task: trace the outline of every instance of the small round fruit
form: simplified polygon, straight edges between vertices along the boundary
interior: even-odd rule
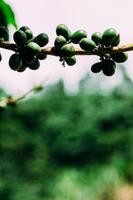
[[[27,26],[22,26],[22,28],[21,26],[19,30],[21,30],[25,32],[26,30],[31,29]]]
[[[25,45],[27,41],[27,37],[25,33],[26,32],[21,31],[23,30],[19,30],[15,32],[13,37],[15,42],[16,42],[16,44],[20,46]]]
[[[65,37],[66,40],[70,40],[71,34],[71,32],[68,27],[64,24],[59,24],[56,28],[56,32],[57,36],[61,35]]]
[[[63,38],[65,37],[60,35],[56,37],[54,44],[55,48],[59,49],[68,42],[67,41],[65,38]]]
[[[86,31],[82,30],[77,30],[79,31],[74,32],[71,37],[72,44],[73,43],[78,44],[82,38],[86,38],[87,36],[87,35]]]
[[[36,59],[37,58],[33,55],[23,55],[21,56],[24,63],[26,64],[30,64],[34,63],[34,62]]]
[[[119,45],[120,41],[120,35],[119,33],[113,41],[111,45],[111,46],[115,46]]]
[[[122,63],[126,61],[127,61],[128,57],[128,54],[125,52],[119,52],[121,53],[117,53],[111,54],[112,59],[116,62],[118,63]]]
[[[37,54],[41,53],[41,48],[40,47],[37,43],[33,42],[30,42],[28,43],[26,49],[28,53],[29,51],[29,54],[34,55],[39,55]]]
[[[97,45],[102,44],[102,33],[98,32],[94,32],[91,36],[91,38],[95,43]]]
[[[108,28],[110,29],[106,29],[103,34],[102,37],[102,43],[106,46],[111,46],[112,42],[114,41],[118,34],[116,30],[113,28]]]
[[[115,72],[116,65],[114,61],[109,59],[105,59],[107,60],[104,60],[101,62],[102,66],[103,74],[107,76],[112,76]]]
[[[87,38],[82,38],[79,43],[80,47],[84,50],[87,51],[91,51],[96,48],[96,46],[95,42]]]
[[[74,56],[71,57],[67,59],[66,57],[65,62],[70,66],[72,66],[76,64],[76,57]]]
[[[22,64],[22,66],[16,71],[19,72],[24,72],[25,71],[27,67],[26,66]]]
[[[40,64],[39,60],[35,60],[35,62],[28,66],[31,70],[35,70],[39,69],[40,65]]]
[[[31,40],[33,37],[33,32],[29,29],[27,29],[24,31],[27,37],[27,40]]]
[[[45,33],[41,33],[35,37],[34,41],[41,47],[42,47],[48,44],[49,40],[48,35]]]
[[[0,26],[0,38],[3,38],[6,42],[9,38],[9,33],[8,29],[4,26]]]
[[[73,56],[74,56],[75,52],[75,50],[73,46],[74,45],[69,44],[65,44],[61,49],[61,56],[65,58],[69,58]]]
[[[102,66],[101,62],[98,62],[94,64],[91,66],[91,71],[94,73],[98,73],[102,70]]]
[[[41,54],[37,55],[37,59],[41,60],[45,60],[47,58],[47,54],[42,53],[44,54],[40,53]]]
[[[22,60],[20,56],[21,55],[14,53],[16,54],[11,55],[10,59],[9,60],[9,65],[12,70],[16,71],[20,69],[22,65]]]

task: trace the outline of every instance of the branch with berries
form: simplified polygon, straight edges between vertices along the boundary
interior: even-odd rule
[[[60,61],[64,67],[66,65],[72,66],[76,64],[76,55],[95,55],[99,56],[99,61],[91,66],[91,71],[95,73],[103,72],[104,75],[108,76],[112,76],[115,72],[116,67],[116,63],[120,63],[125,62],[128,58],[128,54],[125,52],[133,50],[133,44],[124,45],[120,45],[120,35],[114,28],[110,28],[106,29],[103,33],[97,32],[92,33],[91,37],[89,38],[85,30],[78,30],[73,33],[70,30],[65,24],[59,24],[56,28],[56,36],[53,47],[45,47],[49,41],[49,36],[45,33],[41,33],[35,36],[30,28],[26,26],[23,26],[18,30],[14,33],[13,38],[15,43],[10,43],[5,41],[6,37],[7,39],[8,32],[6,28],[1,26],[0,29],[0,47],[3,48],[14,51],[14,52],[9,59],[9,67],[13,70],[19,72],[23,72],[28,68],[32,70],[37,70],[40,66],[40,62],[46,59],[48,55],[58,56]],[[3,58],[0,56],[0,60]],[[75,45],[79,45],[78,47]]]
[[[110,28],[106,29],[103,33],[97,32],[92,33],[91,37],[89,38],[85,30],[78,30],[73,33],[70,30],[65,24],[59,24],[56,28],[56,37],[54,41],[53,47],[47,47],[49,40],[49,36],[45,33],[41,33],[35,36],[30,28],[26,26],[23,26],[14,33],[13,36],[14,43],[11,43],[6,39],[10,36],[6,27],[0,26],[0,47],[14,52],[9,59],[9,67],[13,70],[19,72],[23,72],[28,68],[32,70],[37,70],[40,66],[40,62],[46,59],[48,55],[58,56],[60,61],[64,67],[67,65],[72,66],[76,64],[76,55],[95,55],[99,57],[99,62],[95,63],[91,66],[91,71],[94,73],[104,72],[102,73],[107,76],[111,76],[115,73],[116,67],[116,63],[122,63],[128,60],[128,56],[127,51],[133,51],[133,44],[120,45],[120,35],[114,28]],[[4,108],[7,106],[14,106],[19,101],[23,99],[33,92],[43,90],[43,84],[39,84],[39,86],[35,86],[25,93],[17,96],[17,97],[8,96],[0,100],[0,108]],[[0,61],[2,60],[2,56],[0,53]]]

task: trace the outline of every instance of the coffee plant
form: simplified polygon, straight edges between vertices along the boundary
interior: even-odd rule
[[[125,51],[131,50],[133,48],[129,46],[131,45],[120,46],[120,35],[114,28],[110,28],[106,29],[103,33],[94,32],[89,38],[86,31],[81,29],[76,31],[72,33],[70,29],[64,24],[59,24],[56,28],[56,35],[53,47],[45,47],[49,41],[49,36],[45,33],[41,33],[35,36],[30,28],[26,26],[22,26],[14,33],[13,38],[15,43],[13,44],[7,42],[8,36],[9,34],[7,28],[3,26],[0,26],[0,47],[14,51],[14,52],[9,59],[9,67],[13,70],[19,72],[23,72],[28,68],[32,70],[37,70],[40,66],[40,61],[46,59],[47,55],[51,55],[58,56],[60,61],[64,67],[66,65],[72,66],[76,64],[76,55],[95,55],[99,56],[99,62],[95,63],[91,66],[91,71],[94,73],[104,72],[102,73],[107,76],[111,76],[115,73],[116,67],[116,63],[123,63],[128,59],[128,55]],[[2,56],[0,53],[0,60],[2,60]],[[75,47],[78,45],[80,47]]]
[[[95,32],[88,36],[86,31],[81,29],[73,32],[64,24],[60,24],[55,28],[56,36],[54,42],[53,47],[47,47],[48,41],[49,43],[49,38],[47,34],[43,32],[35,36],[33,32],[28,26],[23,26],[18,29],[15,22],[15,18],[12,18],[13,23],[12,23],[17,30],[14,32],[13,37],[14,43],[9,43],[9,34],[8,27],[3,25],[0,26],[0,47],[14,52],[9,59],[9,67],[13,70],[19,72],[23,72],[28,68],[31,70],[37,70],[40,66],[40,62],[46,59],[50,55],[59,57],[59,62],[65,67],[66,65],[71,66],[75,65],[77,61],[76,55],[94,55],[99,57],[99,62],[94,63],[89,69],[94,73],[98,73],[102,72],[106,76],[112,76],[115,72],[117,63],[122,63],[128,60],[128,56],[127,51],[133,50],[133,44],[120,45],[120,34],[113,28],[109,28],[102,32]],[[8,105],[14,106],[18,100],[25,98],[30,92],[40,91],[44,87],[40,84],[34,87],[29,91],[15,98],[10,96],[1,100],[0,101],[0,107],[5,107]],[[0,52],[0,61],[2,60],[2,56]]]

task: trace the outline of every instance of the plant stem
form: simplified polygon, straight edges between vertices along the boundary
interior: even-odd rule
[[[121,52],[132,51],[133,49],[133,44],[124,44],[126,45],[121,45],[113,47],[101,48],[102,49],[97,48],[99,49],[95,49],[92,51],[85,51],[80,48],[75,48],[75,55],[96,55],[111,54]],[[4,42],[0,42],[0,48],[3,48],[9,50],[16,51],[17,49],[17,45],[14,43]],[[55,52],[55,51],[54,47],[45,47],[47,48],[42,48],[42,53],[49,55],[57,56]]]

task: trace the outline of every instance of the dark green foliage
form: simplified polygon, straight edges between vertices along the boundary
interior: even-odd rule
[[[6,42],[7,38],[9,38],[9,33],[7,28],[3,26],[0,26],[0,39],[2,39],[3,38]]]
[[[93,166],[106,166],[116,158],[116,165],[123,179],[132,183],[133,179],[132,162],[132,152],[133,148],[132,144],[133,136],[133,126],[132,122],[133,116],[132,108],[133,104],[133,95],[125,95],[115,92],[112,94],[107,95],[97,94],[88,95],[82,91],[74,96],[69,96],[64,93],[61,83],[57,86],[52,88],[46,89],[44,95],[30,99],[26,101],[19,103],[17,107],[13,108],[9,108],[4,112],[0,112],[1,117],[0,132],[0,142],[1,164],[0,177],[1,175],[1,185],[3,185],[0,190],[7,194],[6,199],[16,199],[16,195],[21,200],[22,195],[28,197],[29,200],[35,199],[39,200],[44,199],[53,199],[52,192],[54,190],[55,182],[57,176],[61,178],[63,170],[69,166],[68,170],[76,169],[80,175],[81,169],[92,167],[94,172]],[[7,193],[5,191],[4,187],[9,188]],[[112,171],[110,171],[111,175],[112,177]]]
[[[1,0],[0,3],[0,7],[1,19],[0,17],[1,21],[0,19],[0,24],[7,27],[7,25],[11,24],[12,25],[16,28],[17,28],[17,25],[14,13],[10,5],[8,4],[3,0]]]
[[[74,32],[71,37],[72,44],[73,43],[78,44],[82,38],[86,38],[87,36],[87,35],[86,31],[82,30],[77,30],[79,31]]]
[[[87,38],[84,38],[80,40],[79,44],[82,49],[86,51],[91,51],[96,48],[96,46],[95,42]]]

